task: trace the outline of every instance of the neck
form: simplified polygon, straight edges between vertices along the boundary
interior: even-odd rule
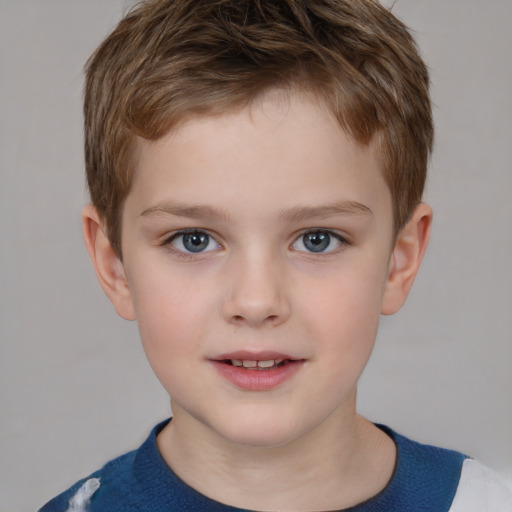
[[[335,412],[321,425],[297,439],[281,446],[258,447],[235,444],[219,436],[205,425],[192,419],[178,407],[173,408],[174,414],[173,421],[157,436],[158,447],[165,461],[181,479],[199,492],[217,501],[242,508],[262,510],[329,510],[349,507],[366,500],[379,493],[390,479],[394,468],[395,450],[393,442],[382,432],[355,412],[355,393],[350,404],[351,414]]]

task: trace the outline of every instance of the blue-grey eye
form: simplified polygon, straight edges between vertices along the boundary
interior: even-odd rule
[[[342,245],[342,239],[334,233],[323,230],[317,230],[308,232],[302,235],[294,242],[293,247],[294,250],[303,251],[313,253],[322,253],[334,251]]]
[[[214,250],[219,247],[216,241],[208,234],[202,231],[190,231],[192,232],[177,233],[172,239],[172,245],[181,252],[197,253]]]

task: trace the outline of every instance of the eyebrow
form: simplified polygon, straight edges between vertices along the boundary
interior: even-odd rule
[[[148,208],[141,212],[140,216],[147,217],[162,215],[170,215],[195,219],[210,218],[216,218],[226,220],[228,217],[227,213],[205,205],[186,205],[178,203],[165,203]]]
[[[298,222],[312,218],[322,219],[339,215],[356,214],[374,214],[369,207],[361,203],[354,201],[344,201],[336,203],[318,206],[299,206],[280,211],[278,215],[281,220],[286,220]],[[229,216],[226,211],[217,209],[206,205],[188,205],[177,203],[166,203],[150,207],[141,212],[140,216],[149,217],[163,215],[169,215],[197,219],[211,218],[215,219],[228,220]]]
[[[319,206],[301,206],[281,211],[279,215],[282,219],[297,221],[301,221],[313,218],[317,218],[321,219],[339,215],[356,214],[373,214],[372,210],[367,206],[361,203],[354,201],[344,201],[336,203]]]

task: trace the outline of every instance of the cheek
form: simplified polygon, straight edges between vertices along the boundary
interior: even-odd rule
[[[378,319],[384,292],[386,271],[382,269],[377,269],[371,265],[363,266],[347,266],[323,276],[319,279],[313,279],[306,282],[303,292],[300,294],[304,301],[301,309],[311,311],[311,315],[321,319],[325,325],[337,325],[344,330],[353,327],[362,328],[366,322],[372,323],[372,319]]]
[[[373,347],[377,332],[384,286],[383,272],[378,272],[362,269],[358,271],[351,267],[353,272],[340,272],[323,281],[323,286],[316,286],[312,282],[308,288],[310,293],[301,295],[307,298],[301,308],[304,316],[304,322],[311,338],[315,340],[315,345],[319,351],[328,351],[336,361],[338,370],[352,374],[352,370],[359,372],[364,367]]]
[[[188,280],[181,279],[177,276],[162,278],[162,274],[152,275],[146,273],[142,279],[133,283],[134,299],[138,325],[142,343],[150,364],[161,381],[165,384],[166,374],[172,374],[169,368],[179,368],[185,370],[191,363],[192,359],[191,355],[200,353],[204,332],[208,331],[209,320],[213,308],[211,298],[204,292],[202,287],[195,286]]]

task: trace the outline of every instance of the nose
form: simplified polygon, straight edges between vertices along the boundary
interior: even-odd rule
[[[227,292],[223,304],[223,315],[226,321],[239,326],[245,325],[255,328],[266,326],[277,326],[287,321],[290,315],[290,305],[286,291],[284,270],[279,262],[279,258],[274,258],[270,256],[251,256],[247,255],[239,260],[231,263],[229,272]]]

